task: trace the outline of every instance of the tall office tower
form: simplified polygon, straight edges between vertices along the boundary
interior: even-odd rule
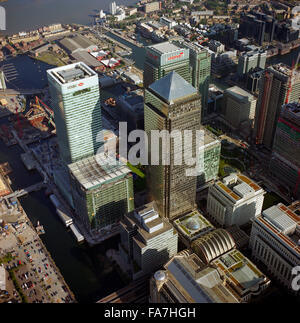
[[[158,269],[172,257],[177,253],[178,239],[178,235],[171,224],[164,218],[160,217],[156,209],[155,203],[151,202],[127,214],[120,222],[121,243],[119,245],[120,254],[127,264],[128,263],[132,268],[132,276],[135,278],[140,275],[144,275]]]
[[[175,71],[188,82],[191,83],[191,70],[189,60],[189,50],[185,48],[181,48],[172,43],[168,42],[164,42],[146,47],[146,56],[144,66],[144,87],[147,88],[151,84],[157,80],[165,76],[171,72]]]
[[[260,215],[262,209],[265,193],[263,189],[246,176],[238,174],[232,174],[224,178],[223,181],[219,181],[209,188],[209,192],[207,202],[207,211],[210,217],[221,226],[228,227],[234,225],[240,226],[246,224],[252,219]]]
[[[197,89],[198,89],[202,99],[202,119],[207,116],[208,94],[210,81],[211,69],[211,53],[207,49],[202,46],[196,43],[184,42],[176,42],[181,47],[189,49],[189,56],[190,64],[192,72],[192,79],[191,84]]]
[[[83,224],[86,230],[91,233],[103,230],[110,230],[111,226],[118,225],[120,218],[127,213],[134,209],[133,184],[132,176],[130,173],[130,169],[119,161],[114,165],[110,161],[111,157],[105,156],[105,153],[101,153],[96,156],[89,157],[69,165],[70,179],[75,211]]]
[[[61,159],[66,165],[77,161],[89,156],[96,154],[98,149],[103,143],[97,141],[97,134],[102,130],[101,121],[101,111],[98,75],[86,65],[81,62],[48,70],[47,73],[51,96],[52,107],[54,111],[54,116]]]
[[[196,131],[200,129],[201,101],[200,97],[196,89],[175,72],[171,73],[152,84],[145,91],[145,130],[150,139],[152,130],[167,130],[170,135],[173,130],[178,131],[182,134],[184,130],[191,130],[193,135],[193,139],[196,139]],[[183,147],[177,139],[176,142],[170,144],[170,161],[169,165],[163,165],[161,153],[160,153],[158,165],[152,165],[148,167],[148,183],[151,196],[157,203],[158,211],[161,216],[166,217],[172,220],[181,215],[192,210],[195,205],[197,176],[187,176],[189,170],[194,169],[196,165],[190,166],[182,159],[182,165],[178,165],[178,151]],[[188,155],[195,157],[197,149],[196,140],[191,140],[182,150]]]
[[[256,69],[257,68],[265,69],[267,55],[266,51],[259,49],[260,50],[255,50],[248,52],[244,52],[239,56],[238,67],[238,74],[241,78],[242,77],[247,74],[252,70]]]
[[[300,103],[290,103],[283,106],[277,125],[272,152],[273,152],[270,162],[270,172],[283,186],[289,188],[292,195],[300,199]]]
[[[111,2],[109,8],[109,12],[111,15],[115,15],[117,11],[117,6],[115,1],[113,2]]]
[[[256,138],[256,143],[261,144],[270,149],[272,148],[278,118],[283,104],[290,102],[297,102],[300,95],[300,73],[281,63],[267,68],[265,72],[261,83],[255,116],[255,125],[254,134]]]
[[[266,210],[253,222],[250,238],[250,246],[254,259],[262,263],[269,273],[283,285],[289,289],[293,293],[300,296],[300,290],[293,290],[292,286],[292,282],[296,277],[292,272],[293,268],[300,265],[300,248],[299,244],[300,238],[300,202],[296,201],[291,206],[286,206],[281,203],[273,206]]]
[[[247,122],[252,128],[255,115],[256,104],[257,100],[253,95],[248,92],[237,86],[232,87],[227,89],[224,92],[223,101],[224,99],[224,106],[223,115],[227,122],[232,128],[237,129],[241,127],[242,123],[244,124]]]

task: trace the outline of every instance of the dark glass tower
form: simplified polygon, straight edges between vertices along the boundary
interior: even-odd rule
[[[150,141],[152,130],[167,130],[169,134],[175,130],[179,130],[181,134],[186,130],[192,130],[193,139],[184,151],[194,157],[196,156],[196,130],[200,130],[201,114],[201,98],[196,89],[179,75],[175,71],[171,73],[152,84],[145,91],[145,130]],[[195,206],[197,176],[187,176],[187,170],[196,167],[187,165],[182,157],[182,165],[178,165],[176,152],[180,144],[178,140],[171,139],[169,152],[170,160],[167,166],[162,163],[162,144],[160,147],[159,164],[148,166],[148,180],[151,197],[157,203],[159,214],[172,220],[192,210]],[[154,146],[150,145],[150,156],[153,157]],[[184,142],[184,136],[182,135],[182,142]]]

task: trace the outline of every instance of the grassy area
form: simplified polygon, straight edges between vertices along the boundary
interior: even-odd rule
[[[26,296],[23,292],[23,291],[18,282],[16,278],[15,273],[16,268],[14,269],[9,270],[9,273],[12,281],[16,290],[20,296],[23,303],[28,303],[27,297]]]
[[[230,168],[236,171],[240,171],[243,172],[244,170],[244,168],[242,164],[236,160],[233,160],[225,159],[221,157],[220,159],[219,170],[219,176],[222,177],[223,177],[229,174],[230,173],[226,171],[226,167]]]
[[[138,176],[138,177],[134,179],[134,192],[137,192],[135,193],[141,192],[145,190],[147,185],[146,178],[146,177],[142,170],[143,170],[143,167],[141,165],[135,166],[134,167],[131,163],[127,162],[127,166],[131,169],[132,172]]]
[[[145,178],[145,174],[141,171],[141,166],[137,166],[137,167],[132,165],[131,163],[127,162],[127,166],[131,169],[131,171],[137,175],[141,178]]]
[[[44,52],[46,53],[42,53],[37,57],[35,58],[37,59],[51,65],[58,66],[64,66],[65,64],[58,56],[54,54],[49,52]]]
[[[207,125],[205,125],[205,128],[210,131],[217,136],[219,136],[223,135],[223,133],[221,129],[217,129],[212,127],[213,126]]]
[[[3,264],[7,263],[12,260],[13,260],[13,258],[11,254],[12,253],[9,253],[4,256],[5,257],[0,258],[0,265]]]

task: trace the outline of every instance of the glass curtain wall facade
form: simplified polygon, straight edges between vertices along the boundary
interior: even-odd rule
[[[56,68],[47,71],[52,104],[54,115],[61,158],[65,164],[69,164],[90,156],[96,154],[98,149],[102,143],[97,141],[97,135],[102,128],[101,121],[101,112],[100,95],[98,77],[96,73],[83,63],[77,63],[66,66]]]
[[[196,130],[200,130],[201,112],[201,99],[195,88],[194,88],[175,72],[173,72],[151,85],[145,92],[145,130],[150,139],[152,130],[166,130],[170,133],[174,130],[180,130],[183,139],[183,130],[192,130],[195,139]],[[175,153],[180,143],[175,140],[171,139],[169,152],[170,160],[169,165],[163,165],[162,158],[162,144],[159,145],[159,164],[148,166],[148,181],[150,194],[151,199],[156,201],[158,209],[160,215],[172,220],[183,214],[192,210],[195,206],[197,176],[187,176],[186,170],[193,167],[185,164],[184,159],[181,166],[175,163]],[[196,154],[196,140],[192,140],[188,147],[184,147],[185,151],[195,158]],[[151,161],[151,147],[149,148],[150,154],[149,158]]]

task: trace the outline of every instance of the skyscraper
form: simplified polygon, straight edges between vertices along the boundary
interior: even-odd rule
[[[201,110],[201,99],[196,89],[175,72],[171,73],[150,85],[145,91],[145,129],[150,139],[152,130],[167,130],[169,134],[174,130],[178,130],[182,134],[184,130],[191,130],[195,136],[196,130],[200,130]],[[161,155],[158,165],[152,165],[148,167],[148,180],[151,197],[157,202],[158,211],[161,216],[166,217],[172,220],[181,215],[192,210],[195,205],[197,176],[187,176],[187,169],[191,169],[193,166],[187,166],[183,160],[182,165],[175,164],[175,154],[178,150],[180,143],[174,140],[169,149],[170,162],[169,165],[163,165]],[[196,143],[194,139],[188,147],[183,147],[186,153],[196,157]]]
[[[196,43],[187,42],[177,42],[184,48],[189,49],[189,58],[192,76],[191,85],[197,89],[201,95],[202,103],[202,120],[207,114],[208,95],[210,79],[211,71],[211,54],[207,49],[200,45]]]
[[[168,42],[164,42],[146,47],[146,56],[144,66],[144,87],[147,88],[151,84],[157,80],[165,76],[170,72],[175,71],[182,77],[187,81],[191,83],[191,70],[189,60],[189,50],[185,48],[179,47],[172,43]]]
[[[261,144],[270,149],[272,148],[277,122],[282,106],[285,103],[298,101],[300,94],[300,73],[281,63],[267,68],[264,74],[259,93],[258,103],[257,104],[255,118],[255,135],[257,144]]]
[[[300,199],[300,104],[295,102],[283,106],[277,125],[273,147],[272,156],[270,163],[270,172],[283,186],[289,188],[291,193],[296,197]]]
[[[98,78],[97,74],[82,62],[73,64],[48,70],[47,72],[56,127],[61,159],[66,164],[74,163],[86,157],[93,156],[101,145],[97,140],[97,134],[102,130],[101,121],[101,115],[100,96]]]

